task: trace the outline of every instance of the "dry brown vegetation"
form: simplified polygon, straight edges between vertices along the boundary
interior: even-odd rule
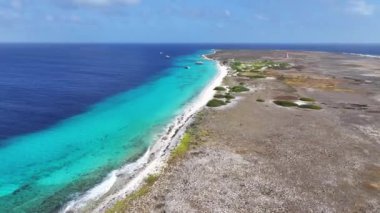
[[[283,81],[288,85],[293,87],[304,88],[310,88],[328,91],[345,92],[350,92],[351,90],[342,87],[341,84],[340,80],[335,79],[326,77],[324,76],[320,76],[304,73],[288,73],[280,72],[272,70],[266,75],[274,77]]]

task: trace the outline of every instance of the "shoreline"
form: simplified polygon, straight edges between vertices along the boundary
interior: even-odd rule
[[[215,93],[214,88],[221,84],[228,72],[228,67],[223,65],[217,60],[210,59],[206,55],[202,55],[205,59],[214,61],[217,72],[215,76],[198,95],[183,108],[181,113],[170,122],[165,129],[164,134],[159,137],[137,161],[125,165],[119,169],[110,172],[104,180],[86,192],[78,198],[70,201],[61,208],[60,212],[79,212],[83,210],[90,210],[93,212],[102,212],[111,207],[117,201],[136,190],[143,184],[145,179],[150,175],[155,174],[162,170],[166,165],[172,149],[176,147],[183,135],[188,125],[192,123],[194,116],[205,107],[206,103],[211,99]],[[123,185],[122,189],[114,191],[111,190],[116,185]],[[123,178],[125,175],[129,176],[124,181]]]
[[[380,55],[363,54],[357,53],[342,53],[348,55],[363,57],[368,58],[373,58],[377,59],[380,58]]]
[[[260,52],[256,51],[244,52],[226,50],[217,52],[212,58],[219,61],[235,59],[248,65],[256,60],[264,59],[295,64],[289,68],[269,69],[263,74],[269,78],[250,78],[245,75],[227,75],[222,85],[229,87],[241,84],[249,88],[260,88],[251,92],[234,93],[239,100],[237,104],[204,109],[186,131],[190,135],[189,148],[181,159],[172,164],[150,185],[146,193],[139,194],[123,203],[125,208],[114,208],[115,212],[295,212],[315,211],[336,212],[380,212],[380,201],[377,195],[380,191],[380,168],[378,163],[380,159],[380,134],[375,134],[375,130],[380,128],[380,117],[379,99],[374,99],[380,92],[380,85],[375,81],[379,77],[361,75],[365,73],[378,73],[379,60],[368,59],[341,54],[310,52],[294,52],[289,59],[275,52]],[[303,103],[308,102],[310,108],[281,105],[277,104],[281,100],[285,102]],[[249,71],[236,71],[244,74]],[[250,69],[245,65],[241,69]]]

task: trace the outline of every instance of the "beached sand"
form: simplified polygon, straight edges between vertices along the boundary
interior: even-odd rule
[[[232,59],[251,61],[255,59],[267,59],[292,63],[294,67],[287,70],[267,70],[267,78],[254,79],[229,75],[225,79],[223,85],[233,86],[243,82],[252,91],[233,95],[239,96],[238,100],[222,108],[206,108],[198,114],[194,122],[187,130],[191,136],[190,150],[182,158],[171,161],[146,194],[130,201],[126,212],[380,212],[380,59],[348,55],[313,52],[289,52],[289,59],[284,51],[267,51],[263,52],[245,51],[219,51],[211,57],[222,62]],[[293,107],[284,107],[273,104],[273,100],[294,100],[301,97],[310,97],[316,100],[315,104],[321,106],[321,110],[304,109]],[[265,102],[257,102],[261,98]]]

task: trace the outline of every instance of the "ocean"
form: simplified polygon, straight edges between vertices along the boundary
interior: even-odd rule
[[[218,72],[215,62],[204,59],[201,55],[211,53],[213,49],[282,49],[320,51],[380,56],[380,45],[314,44],[295,45],[285,44],[107,44],[0,44],[0,212],[56,212],[66,203],[90,189],[100,182],[112,171],[138,159],[164,132],[166,127],[176,116],[180,115],[185,106],[201,93]],[[196,61],[202,61],[204,65],[195,65]]]

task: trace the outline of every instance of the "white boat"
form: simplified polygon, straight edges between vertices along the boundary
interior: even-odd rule
[[[202,65],[205,64],[201,61],[197,61],[196,64],[198,65]]]
[[[185,69],[190,69],[192,67],[188,66],[185,66]]]
[[[164,54],[162,53],[164,52],[160,52],[160,55]]]
[[[165,56],[166,58],[170,58],[170,56],[168,55]]]

